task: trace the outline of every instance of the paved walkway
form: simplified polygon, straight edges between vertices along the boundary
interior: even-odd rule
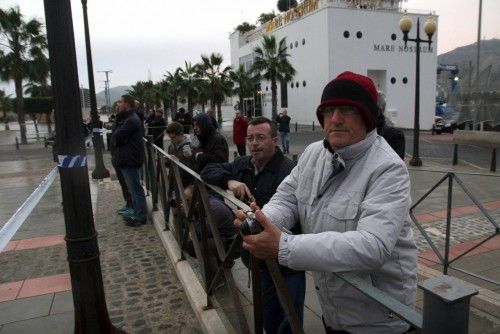
[[[180,263],[169,261],[157,232],[151,224],[136,229],[126,228],[114,211],[122,203],[118,184],[113,178],[102,181],[90,181],[96,228],[98,232],[102,268],[108,309],[113,324],[132,333],[156,333],[169,332],[192,333],[201,332],[205,325],[197,321],[203,310],[192,305],[197,301],[190,298],[189,282],[182,277],[177,278]],[[67,333],[73,330],[73,306],[64,239],[64,221],[62,213],[59,177],[0,256],[0,333]],[[11,141],[14,132],[0,131],[0,228],[53,167],[50,149],[38,144],[23,146],[16,152]],[[494,232],[492,227],[458,188],[454,188],[454,207],[452,225],[452,256],[456,255]],[[440,187],[415,209],[416,216],[440,248],[443,244],[444,224],[443,214],[447,198],[446,187]],[[500,237],[497,236],[459,261],[457,265],[500,282]],[[500,213],[500,179],[474,175],[458,175],[498,222]],[[312,279],[308,273],[307,278],[305,322],[306,333],[323,332],[320,317],[321,313]],[[474,308],[471,313],[471,333],[500,333],[500,320],[496,314]],[[445,174],[421,170],[410,170],[414,202]],[[248,272],[238,260],[232,270],[241,293],[246,313],[251,320],[251,291],[247,286]],[[222,307],[216,311],[224,313],[231,322],[235,314],[223,288],[216,292]],[[449,161],[426,159],[426,168],[449,169]],[[417,242],[422,256],[433,259],[428,246],[416,230]],[[500,293],[500,287],[466,277],[468,281]],[[459,165],[454,170],[461,172],[477,171],[471,165]],[[429,261],[421,259],[422,268],[439,268]],[[303,151],[304,144],[291,146],[292,153]],[[195,261],[189,261],[195,276],[199,274]],[[92,169],[92,152],[88,151],[89,163]],[[109,161],[106,155],[106,166],[110,167]]]

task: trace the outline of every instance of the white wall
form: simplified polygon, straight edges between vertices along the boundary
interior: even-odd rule
[[[294,88],[288,82],[288,113],[293,122],[306,123],[316,122],[315,110],[320,101],[323,88],[329,81],[342,72],[348,70],[366,75],[370,74],[381,85],[380,89],[385,91],[387,102],[386,111],[399,127],[413,128],[415,87],[415,52],[403,51],[404,44],[399,27],[399,20],[403,14],[395,11],[377,11],[332,7],[323,7],[273,31],[278,41],[286,36],[291,62],[297,72],[293,80]],[[430,129],[434,120],[437,54],[434,46],[431,52],[421,52],[420,87],[420,129]],[[232,34],[231,39],[231,53],[232,67],[236,66],[239,57],[252,53],[253,48],[260,44],[262,40],[255,40],[238,49],[237,34]],[[265,81],[261,83],[263,115],[271,117],[271,94],[270,83]],[[423,27],[426,16],[421,15],[421,38],[426,38]],[[414,39],[416,27],[416,15],[413,15],[414,26],[409,37]],[[278,110],[281,110],[280,86],[278,82]],[[437,34],[433,38],[433,46],[437,45]],[[415,48],[415,42],[409,42],[408,47]],[[349,38],[344,37],[344,30],[349,32]],[[356,36],[357,32],[361,32],[361,39]],[[391,37],[392,33],[396,35],[395,41]],[[295,82],[299,82],[299,88],[295,87]],[[395,83],[391,83],[391,78],[396,79]],[[420,47],[428,47],[423,42]],[[402,82],[405,77],[408,83]],[[289,49],[292,42],[294,48]],[[304,38],[305,44],[301,45]],[[305,88],[302,81],[306,82]]]

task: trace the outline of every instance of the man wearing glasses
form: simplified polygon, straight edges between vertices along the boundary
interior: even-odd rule
[[[410,180],[405,164],[382,137],[378,135],[375,127],[378,114],[376,89],[370,78],[350,72],[344,72],[325,86],[316,115],[324,130],[324,140],[308,146],[289,176],[283,181],[272,198],[262,211],[255,206],[256,217],[264,229],[261,233],[244,237],[243,247],[260,259],[277,259],[280,264],[294,269],[312,271],[323,314],[324,325],[327,333],[406,333],[410,326],[333,274],[333,272],[354,272],[362,279],[404,304],[414,307],[416,293],[417,253],[409,218],[410,196]],[[293,236],[288,231],[299,220],[303,234]],[[238,220],[246,218],[240,210],[237,214]]]
[[[208,164],[199,175],[206,182],[232,191],[234,195],[244,201],[253,202],[260,207],[264,206],[271,198],[279,185],[294,167],[294,162],[285,157],[277,146],[278,142],[276,125],[269,119],[262,117],[256,117],[249,122],[246,140],[250,155],[239,157],[232,163]],[[288,319],[281,305],[271,277],[265,266],[261,266],[262,307],[263,325],[267,333],[290,333],[291,331]],[[279,266],[281,274],[282,274],[293,302],[295,310],[301,321],[303,320],[303,313],[305,293],[305,273],[287,268],[283,266]],[[241,256],[244,264],[249,268],[249,252],[243,251]],[[292,233],[301,233],[298,225],[289,227]]]

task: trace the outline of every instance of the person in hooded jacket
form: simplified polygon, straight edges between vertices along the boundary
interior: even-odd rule
[[[228,144],[224,136],[216,131],[212,124],[211,118],[207,114],[201,113],[193,117],[193,131],[199,142],[199,146],[193,150],[194,169],[199,172],[209,163],[219,163],[228,162],[229,158],[229,149]]]

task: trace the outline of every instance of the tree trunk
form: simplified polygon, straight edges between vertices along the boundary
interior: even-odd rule
[[[52,131],[52,119],[51,121],[52,116],[52,112],[47,114],[46,113],[47,119],[48,133],[49,135]]]
[[[31,113],[30,115],[33,121],[35,129],[37,141],[39,138],[39,133],[38,124],[37,120],[36,115],[35,113]]]
[[[17,77],[15,80],[16,102],[16,110],[18,118],[18,122],[20,126],[21,144],[27,144],[27,139],[25,119],[25,114],[23,97],[22,84],[22,78]]]
[[[271,79],[271,83],[272,101],[272,118],[273,122],[276,118],[277,116],[277,87],[276,78],[274,75]]]
[[[8,123],[7,112],[5,108],[3,111],[3,117],[5,126],[5,130],[10,130],[10,128]]]
[[[222,128],[222,124],[223,120],[222,119],[221,102],[217,102],[217,117],[219,128]]]

